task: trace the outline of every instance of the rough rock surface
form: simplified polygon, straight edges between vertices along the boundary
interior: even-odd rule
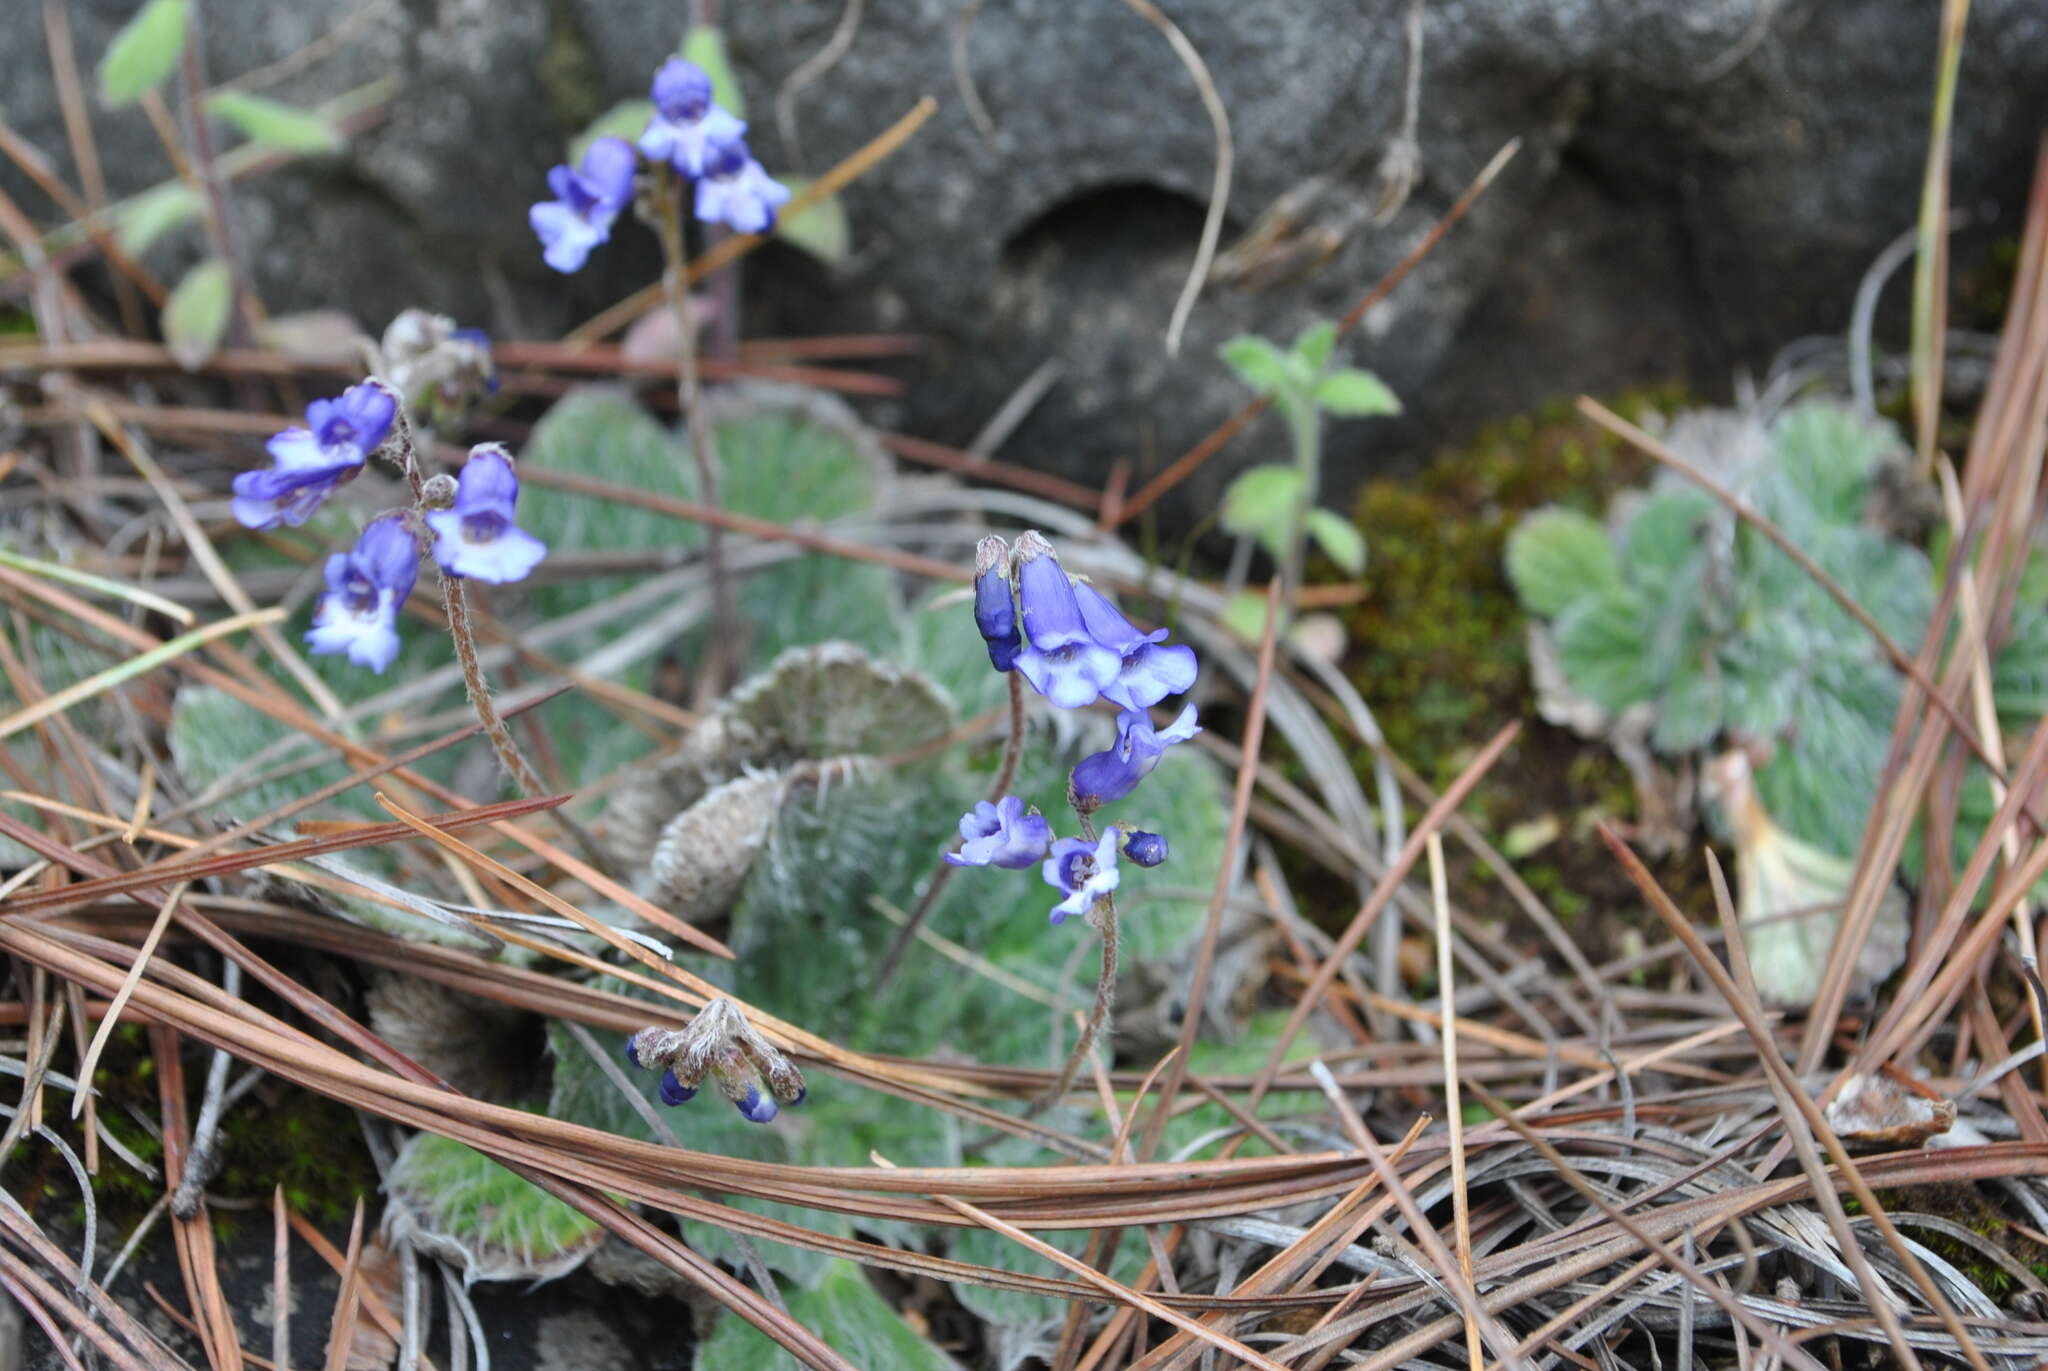
[[[1351,355],[1382,372],[1410,403],[1403,422],[1344,426],[1334,437],[1340,481],[1485,416],[1566,391],[1678,376],[1714,393],[1793,336],[1842,327],[1855,281],[1878,247],[1913,222],[1932,84],[1937,8],[1923,0],[1427,0],[1419,133],[1421,177],[1407,206],[1380,228],[1363,222],[1381,153],[1400,122],[1405,0],[1173,0],[1165,6],[1205,58],[1231,117],[1237,157],[1223,244],[1238,240],[1277,198],[1323,176],[1303,225],[1345,226],[1340,246],[1318,270],[1208,289],[1176,361],[1162,350],[1164,327],[1200,233],[1215,151],[1194,83],[1156,31],[1115,0],[984,0],[964,45],[994,136],[979,132],[962,104],[950,51],[968,0],[872,0],[842,61],[795,95],[796,147],[778,130],[776,91],[839,23],[842,0],[719,5],[744,82],[758,150],[771,167],[817,171],[857,147],[927,91],[942,108],[916,141],[849,192],[857,256],[837,277],[781,248],[748,265],[751,330],[915,329],[931,340],[904,405],[878,418],[960,443],[1037,365],[1058,356],[1065,376],[1004,453],[1096,481],[1116,456],[1162,462],[1240,401],[1214,347],[1243,329],[1282,335],[1346,307],[1416,241],[1499,146],[1519,134],[1524,150],[1470,220],[1367,321]],[[545,272],[523,212],[568,138],[616,100],[638,95],[688,7],[642,0],[368,0],[370,17],[330,54],[270,91],[309,101],[390,72],[405,83],[393,115],[341,156],[264,177],[236,197],[242,230],[273,309],[339,304],[378,325],[405,304],[425,304],[515,335],[557,330],[653,276],[651,238],[629,227],[575,279]],[[2009,233],[2048,108],[2048,9],[2035,0],[1981,0],[1972,7],[1955,146],[1957,204],[1997,200]],[[222,78],[277,60],[358,12],[365,0],[205,0],[208,68]],[[23,4],[28,31],[0,52],[9,121],[68,168],[35,6]],[[145,121],[133,110],[96,114],[111,181],[130,190],[164,174]],[[94,60],[130,0],[72,0],[79,52]],[[1190,489],[1183,511],[1208,507],[1225,463]],[[7,173],[0,182],[46,219],[53,211]],[[156,250],[163,271],[196,249],[191,238]],[[1247,461],[1272,435],[1255,435],[1232,456]]]

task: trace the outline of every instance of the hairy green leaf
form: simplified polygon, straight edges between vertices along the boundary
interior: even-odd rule
[[[346,142],[338,127],[315,113],[241,91],[225,90],[214,93],[205,103],[209,112],[229,122],[252,143],[293,153],[308,154],[339,151]]]
[[[837,195],[828,194],[793,214],[783,214],[778,217],[774,230],[776,235],[829,266],[842,267],[849,259],[852,252],[850,223],[843,203]],[[795,197],[811,183],[811,177],[783,176],[782,181]]]
[[[1314,384],[1314,399],[1325,411],[1341,417],[1363,417],[1399,414],[1402,407],[1397,397],[1376,375],[1360,369],[1344,369],[1323,376]]]
[[[695,25],[687,32],[681,55],[701,68],[711,77],[714,101],[737,118],[745,119],[744,98],[735,73],[723,31],[713,25]]]
[[[1623,578],[1609,537],[1598,522],[1579,512],[1552,505],[1532,513],[1518,524],[1506,542],[1506,564],[1509,577],[1525,609],[1545,617],[1558,615],[1584,598],[1619,589]]]
[[[1246,386],[1261,394],[1274,395],[1287,384],[1290,378],[1288,358],[1268,340],[1252,335],[1243,335],[1222,344],[1220,355]]]
[[[1275,463],[1252,467],[1238,474],[1227,488],[1222,502],[1221,523],[1225,530],[1239,536],[1256,537],[1276,558],[1285,556],[1306,487],[1304,475],[1296,468]]]
[[[1355,524],[1324,508],[1316,507],[1306,511],[1306,531],[1339,568],[1353,577],[1362,574],[1366,563],[1367,550],[1365,538]]]
[[[1554,622],[1560,661],[1570,685],[1612,713],[1653,696],[1657,686],[1648,666],[1651,629],[1642,599],[1625,589],[1611,588],[1573,602]]]
[[[835,1260],[815,1288],[790,1292],[787,1301],[792,1318],[801,1326],[816,1331],[855,1366],[898,1371],[960,1371],[956,1363],[902,1320],[854,1262]],[[696,1371],[801,1371],[801,1364],[767,1336],[742,1319],[728,1314],[721,1317],[697,1353]]]
[[[546,1281],[575,1270],[603,1238],[604,1230],[595,1221],[473,1149],[434,1133],[417,1133],[400,1152],[384,1182],[391,1201],[387,1222],[417,1245],[458,1265],[468,1282],[479,1280]]]
[[[172,182],[143,193],[126,202],[116,216],[115,237],[121,248],[131,256],[140,256],[165,234],[197,219],[202,211],[199,196],[190,186],[182,182]]]
[[[186,34],[186,0],[148,0],[116,34],[101,60],[98,71],[101,101],[110,107],[131,104],[171,74],[182,55]]]
[[[1320,321],[1305,328],[1293,344],[1293,352],[1307,366],[1311,373],[1319,373],[1326,367],[1332,354],[1337,335],[1337,325],[1331,321]]]
[[[173,289],[162,310],[161,325],[167,347],[180,366],[189,371],[199,370],[212,356],[224,338],[233,307],[233,279],[227,263],[219,258],[209,258],[190,269]]]
[[[615,137],[636,143],[655,113],[652,101],[645,98],[633,98],[618,102],[595,120],[570,142],[569,163],[579,164],[592,143],[601,137]]]

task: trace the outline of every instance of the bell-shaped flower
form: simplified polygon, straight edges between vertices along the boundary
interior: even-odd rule
[[[1060,708],[1081,708],[1091,703],[1116,679],[1122,664],[1119,651],[1096,640],[1086,625],[1073,583],[1067,577],[1049,543],[1036,532],[1027,532],[1016,543],[1018,601],[1027,646],[1015,657],[1015,665],[1035,689]]]
[[[946,862],[956,866],[991,866],[1007,869],[1025,869],[1045,858],[1051,839],[1049,822],[1035,811],[1027,813],[1021,798],[1007,795],[995,803],[981,801],[959,821],[960,851],[943,854]]]
[[[1054,843],[1042,867],[1042,878],[1066,897],[1052,908],[1049,919],[1053,925],[1061,924],[1070,916],[1087,915],[1098,901],[1108,897],[1119,885],[1118,852],[1120,833],[1113,825],[1095,842],[1080,838],[1065,838]]]
[[[379,385],[365,383],[348,388],[339,398],[315,400],[306,409],[307,426],[289,428],[271,437],[266,446],[274,465],[268,469],[243,473],[234,478],[232,512],[239,523],[254,530],[302,524],[334,490],[360,472],[370,453],[383,444],[395,416],[395,400]]]
[[[1149,868],[1158,866],[1166,860],[1169,853],[1169,843],[1163,835],[1136,830],[1125,830],[1122,846],[1123,855],[1140,867]]]
[[[371,521],[350,551],[331,555],[325,567],[327,588],[316,609],[311,630],[305,636],[312,654],[345,654],[350,661],[381,674],[395,658],[400,647],[396,615],[416,581],[419,555],[418,541],[401,514],[390,514]]]
[[[529,214],[530,225],[544,246],[543,261],[559,272],[572,273],[582,268],[592,248],[608,240],[614,220],[632,202],[636,157],[633,145],[617,137],[600,137],[592,142],[577,169],[559,164],[548,172],[548,184],[556,199],[532,205]]]
[[[1091,809],[1126,797],[1154,768],[1167,747],[1190,739],[1202,731],[1196,724],[1196,707],[1190,703],[1166,729],[1158,731],[1145,711],[1125,710],[1118,717],[1117,741],[1111,748],[1084,758],[1072,770],[1072,791],[1082,806]]]
[[[708,1003],[683,1030],[648,1027],[631,1036],[625,1047],[626,1058],[638,1068],[663,1070],[658,1089],[663,1103],[676,1106],[691,1099],[708,1076],[746,1119],[763,1124],[778,1116],[778,1105],[799,1105],[807,1093],[801,1072],[785,1055],[749,1024],[736,1002],[722,996]]]
[[[434,557],[447,573],[501,585],[522,579],[547,555],[546,543],[513,525],[518,483],[511,460],[501,445],[485,444],[474,447],[459,476],[453,508],[425,512],[424,519],[436,535]]]
[[[977,547],[975,583],[975,616],[978,630],[986,643],[993,668],[1002,673],[1012,670],[1022,646],[1012,589],[1007,572],[1009,548],[1001,537],[991,536],[982,539]]]
[[[1169,632],[1164,627],[1149,634],[1142,633],[1105,597],[1083,581],[1073,585],[1084,623],[1095,640],[1119,653],[1120,665],[1116,678],[1102,689],[1102,696],[1125,709],[1146,710],[1171,695],[1183,693],[1194,686],[1198,667],[1196,655],[1189,646],[1163,643]]]
[[[788,188],[769,177],[760,163],[751,156],[744,141],[736,136],[710,140],[704,151],[701,176],[696,185],[695,214],[702,223],[724,223],[736,232],[752,234],[766,233],[775,225],[776,211],[792,197]]]
[[[747,124],[713,102],[713,81],[702,68],[682,58],[672,58],[655,73],[651,93],[656,113],[638,140],[639,150],[652,161],[670,163],[679,174],[694,179],[703,176],[707,150],[712,143],[743,139]]]

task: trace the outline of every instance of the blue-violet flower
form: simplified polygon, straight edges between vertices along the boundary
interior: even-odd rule
[[[366,526],[350,552],[330,555],[325,568],[327,588],[314,614],[313,628],[304,636],[313,654],[346,654],[349,660],[381,674],[395,658],[400,648],[396,614],[416,581],[419,555],[418,541],[401,514],[379,516]]]
[[[372,451],[382,444],[392,425],[396,402],[381,386],[367,383],[350,387],[339,398],[315,400],[306,409],[307,426],[288,428],[269,439],[266,447],[275,465],[268,469],[243,473],[234,478],[232,512],[239,523],[254,530],[302,524],[339,485],[358,474]]]
[[[1022,627],[1029,644],[1015,657],[1015,666],[1033,686],[1059,708],[1081,708],[1093,702],[1118,676],[1123,661],[1118,651],[1096,640],[1086,626],[1074,588],[1048,542],[1036,532],[1026,532],[1016,544],[1017,585]]]
[[[1054,843],[1042,867],[1042,877],[1050,885],[1066,894],[1066,898],[1054,906],[1048,918],[1056,926],[1075,914],[1086,916],[1098,901],[1109,896],[1117,887],[1120,879],[1118,865],[1119,830],[1112,825],[1096,843],[1080,838],[1065,838]]]
[[[958,822],[962,846],[958,853],[944,853],[944,861],[956,866],[992,866],[1010,870],[1030,868],[1046,856],[1051,839],[1049,822],[1037,812],[1026,813],[1022,799],[1007,795],[995,803],[981,801]]]
[[[1151,868],[1162,864],[1169,856],[1169,843],[1163,835],[1136,830],[1126,830],[1122,846],[1122,854],[1140,867]]]
[[[711,143],[743,138],[747,124],[713,102],[713,81],[702,68],[682,58],[672,58],[657,71],[652,83],[651,96],[657,111],[638,141],[639,150],[652,161],[670,163],[679,174],[693,179],[703,175],[707,149]]]
[[[1116,679],[1103,688],[1102,696],[1125,709],[1140,710],[1149,708],[1169,696],[1185,692],[1193,686],[1198,672],[1196,655],[1189,646],[1163,643],[1169,632],[1163,628],[1144,635],[1108,599],[1085,582],[1075,582],[1074,589],[1084,623],[1095,640],[1120,654],[1120,666]]]
[[[705,148],[701,178],[697,181],[695,205],[696,218],[706,223],[723,223],[739,233],[759,234],[769,231],[775,223],[777,209],[792,197],[787,187],[769,177],[741,139],[734,137],[710,141]]]
[[[548,172],[548,184],[556,199],[532,205],[529,214],[530,224],[544,246],[544,261],[559,272],[572,273],[582,268],[592,248],[609,239],[612,223],[632,199],[636,157],[633,145],[617,137],[600,137],[591,144],[577,170],[560,164]]]
[[[1072,770],[1072,788],[1079,803],[1091,809],[1127,796],[1154,768],[1167,746],[1186,741],[1202,731],[1196,724],[1196,707],[1189,703],[1169,727],[1156,731],[1147,712],[1128,709],[1119,714],[1117,742],[1109,749],[1083,758]]]
[[[984,537],[977,546],[975,583],[975,616],[978,629],[987,645],[992,665],[999,673],[1011,671],[1022,647],[1011,584],[1008,578],[1008,546],[1001,537]]]
[[[548,552],[544,542],[512,524],[519,485],[509,456],[501,445],[485,444],[474,447],[460,474],[453,508],[427,511],[423,518],[436,535],[434,555],[441,568],[450,574],[498,584],[523,580]]]

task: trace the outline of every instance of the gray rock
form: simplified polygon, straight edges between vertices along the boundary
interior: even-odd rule
[[[1795,335],[1839,329],[1868,258],[1915,217],[1935,59],[1935,7],[1906,0],[1697,0],[1429,0],[1415,193],[1384,227],[1366,223],[1379,157],[1400,121],[1405,0],[1176,0],[1167,7],[1206,60],[1231,117],[1237,159],[1223,243],[1236,242],[1279,197],[1313,187],[1300,226],[1341,235],[1322,266],[1207,289],[1177,360],[1163,352],[1164,329],[1199,236],[1215,154],[1194,84],[1156,31],[1115,0],[984,0],[966,43],[969,70],[995,130],[984,139],[959,98],[949,50],[966,0],[872,0],[844,60],[796,95],[797,147],[778,131],[775,92],[838,23],[840,0],[720,5],[747,91],[757,150],[771,167],[817,172],[856,148],[927,91],[942,109],[915,141],[849,191],[857,260],[835,279],[788,249],[767,250],[746,266],[751,331],[916,330],[931,339],[902,405],[878,418],[945,441],[963,442],[1041,360],[1060,357],[1066,373],[1004,454],[1096,481],[1119,455],[1161,465],[1239,403],[1243,393],[1214,359],[1216,344],[1242,330],[1283,336],[1343,310],[1409,249],[1499,146],[1519,134],[1525,148],[1483,203],[1361,328],[1349,353],[1386,376],[1410,406],[1403,421],[1341,424],[1332,434],[1333,486],[1491,415],[1568,391],[1677,376],[1712,394]],[[348,44],[272,92],[311,101],[388,72],[405,82],[393,115],[342,156],[263,177],[236,196],[264,296],[276,310],[341,303],[374,325],[417,303],[516,335],[557,331],[654,276],[651,237],[628,226],[574,279],[547,273],[525,229],[525,209],[569,137],[614,101],[641,94],[656,57],[676,44],[683,7],[651,0],[373,0],[375,17]],[[1955,143],[1956,203],[1998,200],[2009,233],[2025,193],[2033,140],[2048,117],[2048,11],[2036,0],[1981,0],[1972,7]],[[360,0],[206,0],[209,69],[223,77],[275,60],[354,13]],[[33,5],[30,37],[0,54],[13,124],[68,167]],[[129,190],[164,174],[140,114],[98,114],[110,179]],[[1278,434],[1257,431],[1185,491],[1182,514],[1208,507],[1230,465],[1278,448]],[[78,0],[69,7],[87,61],[131,6],[125,0]]]

